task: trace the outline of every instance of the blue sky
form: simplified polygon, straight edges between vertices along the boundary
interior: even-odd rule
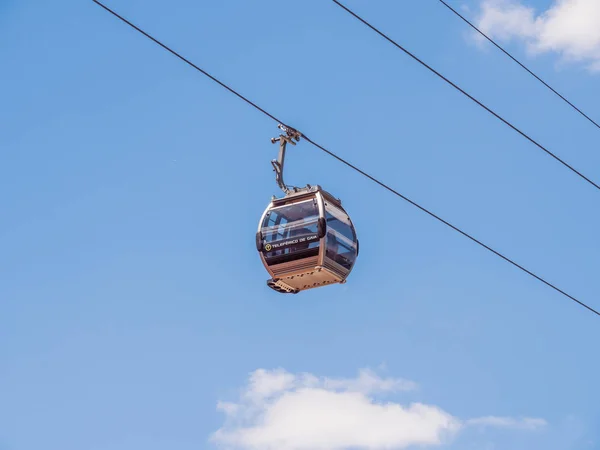
[[[414,392],[392,393],[389,402],[431,404],[462,420],[491,416],[541,418],[548,424],[534,431],[499,427],[467,429],[437,449],[600,449],[598,396],[600,320],[586,311],[304,142],[289,151],[285,181],[298,185],[318,183],[342,199],[357,228],[362,251],[348,283],[287,297],[270,290],[253,242],[257,223],[272,194],[279,195],[270,163],[278,149],[268,141],[277,134],[277,125],[89,1],[0,1],[1,121],[0,319],[0,449],[9,450],[213,449],[210,436],[225,424],[217,402],[233,402],[258,368],[342,379],[354,378],[364,367],[419,384]],[[579,298],[600,309],[599,193],[331,3],[223,0],[219,2],[124,0],[106,4],[306,135]],[[346,4],[597,182],[600,178],[600,132],[493,48],[478,46],[467,28],[436,1],[348,0]],[[591,116],[600,119],[600,76],[551,52],[533,56],[518,39],[506,46]],[[528,0],[527,4],[542,12],[552,1]],[[469,7],[474,15],[479,1],[452,3]]]

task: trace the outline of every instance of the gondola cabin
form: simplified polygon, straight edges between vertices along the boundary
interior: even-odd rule
[[[359,244],[354,227],[340,200],[335,198],[319,186],[308,186],[302,189],[297,189],[278,199],[273,198],[261,218],[256,238],[257,248],[264,266],[273,279],[267,281],[268,286],[281,293],[295,293],[309,289],[337,283],[345,283],[355,263],[359,250]]]

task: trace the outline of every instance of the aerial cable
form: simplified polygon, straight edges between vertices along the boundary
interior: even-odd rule
[[[200,72],[229,91],[237,96],[275,121],[282,123],[275,117],[248,99],[229,87],[225,84],[185,58],[162,43],[144,31],[97,0],[92,0],[97,4],[136,30],[150,39],[157,44]]]
[[[600,312],[596,310],[532,272],[463,231],[412,200],[357,167],[309,138],[291,127],[285,125],[283,126],[296,133],[317,148],[328,154],[341,162],[412,205],[481,246],[551,288],[595,314],[600,316]],[[92,0],[97,4],[153,41],[205,75],[270,118],[282,124],[277,118],[266,111],[214,77],[154,38],[98,1],[99,0]]]
[[[600,191],[600,186],[563,160],[511,123],[478,100],[430,66],[379,30],[345,6],[336,0],[331,0],[347,12],[398,48],[456,89],[508,126],[535,145],[549,155],[576,174],[581,178],[586,181]]]
[[[506,55],[520,66],[531,75],[544,85],[551,91],[569,105],[576,111],[597,127],[600,128],[600,125],[577,107],[543,80],[531,70],[518,60],[511,54],[477,27],[447,3],[443,0],[437,0],[445,6],[457,16],[485,38]]]

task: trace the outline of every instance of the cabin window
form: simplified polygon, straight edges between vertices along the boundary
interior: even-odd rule
[[[351,270],[357,256],[356,234],[351,222],[345,212],[330,204],[326,205],[326,221],[327,225],[326,248],[326,257],[334,261],[346,269]]]
[[[315,198],[304,201],[274,208],[268,212],[264,220],[262,228],[264,254],[267,259],[277,258],[271,264],[280,263],[304,257],[317,256],[319,248],[319,241],[317,237],[319,212]]]

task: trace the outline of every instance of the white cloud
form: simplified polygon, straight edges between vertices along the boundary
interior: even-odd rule
[[[226,416],[225,424],[213,434],[211,441],[228,449],[259,450],[332,450],[355,449],[382,450],[402,449],[413,445],[438,446],[450,440],[467,426],[535,429],[546,424],[542,419],[523,419],[501,418],[491,416],[463,421],[436,406],[417,403],[405,405],[395,402],[378,402],[371,395],[413,390],[417,387],[415,383],[401,379],[379,377],[375,372],[367,369],[360,370],[356,378],[350,379],[319,377],[306,373],[295,375],[281,369],[271,371],[260,369],[250,375],[248,384],[242,394],[238,403],[219,402],[218,407]]]
[[[417,388],[416,383],[407,380],[390,378],[384,379],[380,378],[376,373],[368,369],[360,369],[358,378],[354,379],[336,379],[324,378],[322,383],[324,388],[331,389],[339,389],[364,393],[366,394],[378,392],[396,392],[413,390]]]
[[[518,419],[507,417],[501,417],[490,416],[486,417],[471,419],[466,422],[467,425],[478,426],[489,426],[501,428],[506,428],[530,430],[536,430],[544,427],[548,424],[545,420],[537,418],[526,418]]]
[[[506,40],[513,38],[519,39],[525,43],[529,52],[535,54],[554,52],[562,56],[565,60],[585,63],[588,68],[594,71],[600,71],[600,0],[555,0],[549,8],[545,11],[537,13],[532,7],[528,7],[518,0],[483,0],[481,7],[481,12],[477,22],[478,27],[491,38],[498,38]]]
[[[271,371],[267,371],[263,369],[260,369],[251,374],[250,379],[248,393],[251,396],[255,398],[268,398],[278,393],[289,389],[293,384],[295,380],[294,376],[281,369]]]

